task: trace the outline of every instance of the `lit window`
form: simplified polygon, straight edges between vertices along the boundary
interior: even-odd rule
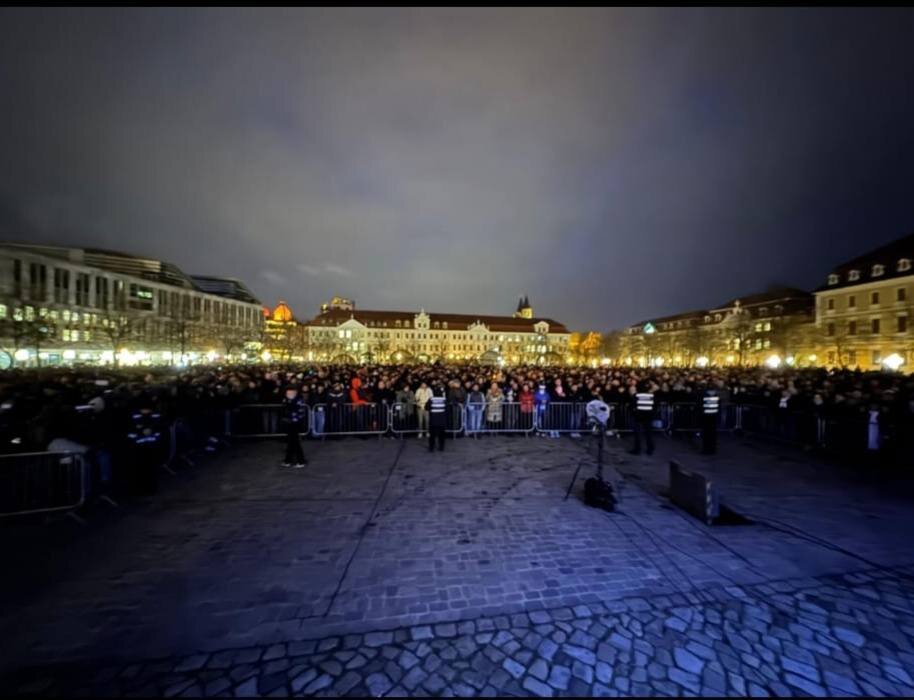
[[[876,264],[872,266],[872,271],[871,273],[873,277],[882,276],[884,273],[884,266],[880,264]]]
[[[848,274],[848,280],[851,281],[855,281],[859,280],[860,272],[859,270],[851,270]]]
[[[769,322],[765,322],[764,326],[764,330],[766,331],[770,331],[771,329],[771,323]]]
[[[2,304],[0,304],[0,319],[4,319],[7,318],[7,306]]]

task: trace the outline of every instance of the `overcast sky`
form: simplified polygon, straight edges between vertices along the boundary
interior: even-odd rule
[[[780,283],[812,288],[840,261],[914,230],[914,11],[903,9],[506,9],[279,9],[0,10],[0,239],[103,247],[167,259],[190,273],[238,276],[268,305],[283,297],[305,318],[334,293],[351,297],[363,308],[510,314],[520,294],[528,294],[536,312],[578,328],[612,329],[652,316],[709,306]]]

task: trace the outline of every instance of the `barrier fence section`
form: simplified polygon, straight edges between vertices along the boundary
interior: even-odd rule
[[[748,404],[743,404],[739,406],[740,412],[740,426],[746,433],[763,435],[784,442],[812,446],[821,446],[823,433],[822,418],[812,412],[804,411],[794,411],[786,409]]]
[[[35,452],[0,456],[0,518],[33,514],[74,511],[83,505],[86,499],[87,480],[86,463],[81,454],[70,452]]]
[[[537,427],[540,431],[564,433],[579,433],[587,431],[587,425],[586,404],[578,402],[560,402],[550,401],[542,410],[537,413]]]
[[[610,403],[611,413],[608,429],[618,433],[633,432],[637,410],[630,403]],[[661,403],[656,405],[651,418],[651,431],[668,431],[671,424],[671,413],[669,404]]]
[[[797,445],[814,446],[835,453],[866,452],[869,442],[869,427],[866,419],[826,418],[814,413],[752,404],[722,404],[718,416],[717,430],[722,431],[742,431]],[[523,405],[519,402],[488,402],[484,404],[447,404],[447,432],[453,436],[464,433],[469,436],[485,434],[531,434],[535,432],[587,433],[586,402],[550,402],[544,405]],[[301,435],[381,435],[389,431],[398,436],[428,432],[427,413],[414,403],[360,404],[320,404],[307,408]],[[281,404],[246,404],[230,410],[225,419],[226,435],[246,437],[268,437],[285,435]],[[696,402],[657,403],[651,417],[651,430],[672,433],[701,431],[703,408]],[[632,404],[613,402],[607,429],[619,434],[633,431],[636,412]],[[178,436],[172,428],[167,465],[182,457]],[[880,440],[892,439],[883,431]],[[427,420],[420,423],[424,411]]]
[[[848,457],[859,457],[869,451],[871,441],[869,420],[862,418],[831,418],[827,419],[821,418],[821,433],[820,446],[828,452]],[[887,438],[890,442],[896,437],[886,430],[880,428],[874,438],[873,450],[878,450],[884,446]]]
[[[247,437],[269,437],[285,435],[285,428],[282,422],[282,416],[283,408],[281,404],[246,404],[239,406],[231,411],[229,435]],[[304,435],[311,431],[313,409],[306,406],[304,421],[300,432]]]
[[[466,436],[475,436],[483,434],[528,434],[534,429],[535,421],[535,408],[522,406],[520,402],[512,402],[501,401],[482,404],[469,404],[462,408]]]
[[[670,403],[669,410],[669,432],[696,432],[702,429],[704,421],[704,409],[702,405],[692,402]],[[739,405],[731,404],[720,405],[717,415],[717,431],[732,431],[740,429],[741,425],[740,421],[741,413]]]
[[[429,412],[413,402],[409,403],[396,402],[390,405],[389,410],[390,429],[395,435],[400,436],[407,434],[429,433]],[[465,422],[464,408],[461,404],[447,403],[446,408],[446,431],[454,436],[458,435],[464,430]]]
[[[389,430],[390,413],[386,404],[370,403],[361,404],[347,403],[339,404],[318,404],[312,407],[312,413],[323,409],[324,418],[321,431],[314,435],[381,435]]]

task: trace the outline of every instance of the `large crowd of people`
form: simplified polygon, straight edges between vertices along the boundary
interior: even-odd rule
[[[171,426],[180,425],[177,437],[198,450],[219,450],[226,413],[246,404],[281,404],[289,387],[297,388],[300,399],[312,409],[314,432],[333,432],[333,407],[346,404],[396,406],[397,419],[411,421],[420,434],[429,430],[424,409],[434,392],[444,396],[449,406],[465,411],[465,429],[470,433],[490,425],[549,428],[535,422],[544,404],[582,405],[596,398],[618,408],[628,405],[636,391],[653,392],[657,405],[693,402],[709,386],[717,390],[724,408],[729,404],[761,406],[793,414],[812,414],[837,420],[869,422],[877,415],[882,437],[914,433],[914,377],[898,373],[816,369],[720,368],[545,367],[531,366],[504,367],[468,364],[436,365],[296,366],[233,365],[184,368],[120,368],[17,370],[0,373],[0,449],[3,453],[34,452],[76,445],[96,456],[104,480],[123,455],[146,449],[151,464],[176,438]],[[572,411],[573,421],[581,422],[581,411]]]

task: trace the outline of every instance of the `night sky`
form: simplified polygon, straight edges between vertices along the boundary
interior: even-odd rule
[[[334,293],[354,298],[361,308],[418,308],[446,312],[511,313],[520,294],[529,294],[536,312],[577,328],[607,330],[653,316],[709,306],[780,283],[815,288],[834,264],[914,230],[914,10],[902,9],[391,10],[245,9],[40,10],[0,9],[0,239],[103,247],[167,259],[190,273],[239,276],[269,305],[286,298],[300,316],[310,316]]]

